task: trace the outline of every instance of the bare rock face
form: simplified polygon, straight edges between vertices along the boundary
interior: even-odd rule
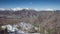
[[[23,30],[29,32],[35,32],[36,31],[37,33],[38,28],[35,26],[29,23],[25,23],[21,22],[19,25],[22,31]]]
[[[9,33],[13,32],[14,33],[18,33],[16,34],[20,33],[18,34],[22,33],[36,33],[37,32],[38,28],[31,24],[27,23],[20,22],[22,23],[15,25],[8,25],[10,24],[2,26],[2,29],[6,29],[7,27],[7,32]],[[20,28],[20,29],[19,30],[19,28]],[[36,32],[35,32],[35,31],[36,31]]]

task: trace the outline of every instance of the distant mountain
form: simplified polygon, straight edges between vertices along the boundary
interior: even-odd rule
[[[38,12],[32,9],[31,10],[23,9],[21,10],[16,11],[10,10],[3,10],[5,11],[0,10],[0,15],[12,15],[25,17],[27,16],[28,17],[33,16],[37,16]]]

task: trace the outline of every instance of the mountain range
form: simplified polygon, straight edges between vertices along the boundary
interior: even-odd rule
[[[32,24],[38,27],[39,27],[39,25],[47,29],[48,28],[52,29],[56,29],[59,30],[60,28],[60,10],[52,10],[54,11],[50,10],[41,10],[39,11],[32,9],[27,10],[29,9],[23,9],[14,11],[11,9],[9,10],[0,10],[0,26],[8,24],[17,24],[21,22],[31,23]],[[57,30],[57,32],[58,32],[58,31]]]

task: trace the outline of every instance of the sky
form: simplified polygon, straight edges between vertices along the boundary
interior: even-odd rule
[[[26,8],[39,9],[50,9],[48,8],[55,9],[60,9],[60,0],[0,0],[0,8],[14,8],[18,7],[21,8]]]

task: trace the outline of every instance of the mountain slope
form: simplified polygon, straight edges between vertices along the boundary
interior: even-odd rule
[[[1,26],[7,24],[17,24],[21,22],[24,22],[33,24],[35,26],[40,27],[45,29],[45,30],[49,29],[53,30],[52,29],[58,32],[55,33],[60,32],[60,10],[48,11],[37,11],[32,9],[30,10],[24,9],[22,10],[15,11],[11,10],[7,10],[3,11],[0,10],[0,24]],[[42,30],[42,29],[41,28],[41,30]]]

